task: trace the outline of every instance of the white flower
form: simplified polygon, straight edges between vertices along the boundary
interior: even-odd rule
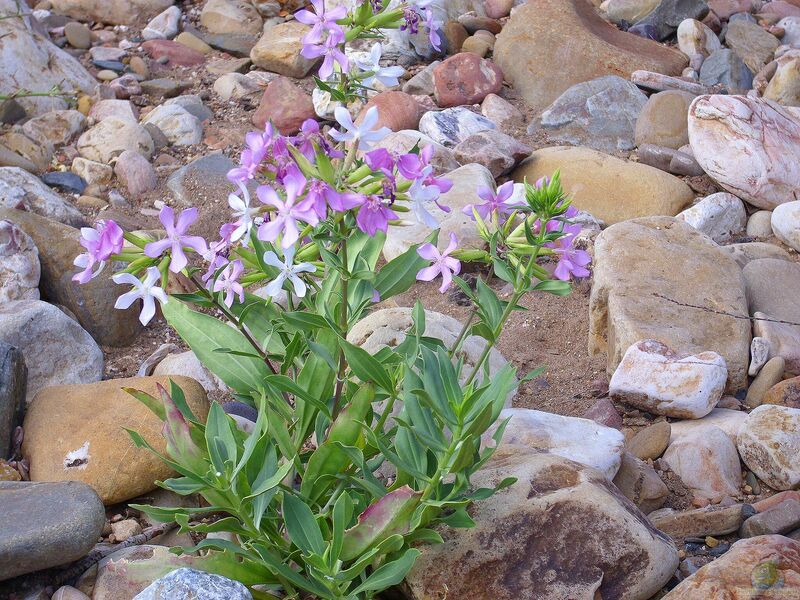
[[[408,191],[409,198],[411,199],[411,208],[418,222],[422,223],[433,229],[438,228],[439,224],[435,217],[430,213],[426,205],[435,202],[438,198],[440,194],[439,188],[434,185],[423,185],[424,176],[420,179],[416,179]]]
[[[116,284],[127,284],[132,285],[134,289],[120,296],[115,303],[115,309],[128,309],[136,299],[142,299],[142,309],[139,319],[143,326],[148,324],[155,314],[155,298],[164,304],[168,301],[167,295],[162,288],[155,285],[161,278],[159,271],[154,265],[147,269],[144,281],[140,280],[130,273],[119,273],[111,277]]]
[[[379,141],[391,132],[390,128],[384,127],[374,131],[372,130],[378,122],[379,117],[377,107],[371,107],[366,113],[363,122],[359,127],[355,125],[349,112],[345,107],[340,106],[335,109],[334,114],[337,121],[341,126],[344,131],[339,131],[334,129],[330,131],[330,136],[339,141],[350,141],[358,143],[358,149],[362,151],[368,151],[372,149],[372,144]]]
[[[231,242],[242,240],[243,247],[248,247],[250,239],[250,235],[254,222],[254,217],[259,209],[250,207],[250,195],[246,186],[240,183],[239,186],[243,198],[233,193],[228,196],[228,203],[233,212],[233,216],[237,219],[234,223],[238,226],[231,235]]]
[[[292,265],[295,253],[294,245],[284,250],[284,261],[281,261],[273,251],[267,251],[264,255],[264,262],[269,265],[278,269],[279,273],[277,277],[265,287],[265,292],[273,298],[279,295],[283,287],[284,282],[288,279],[294,285],[294,292],[296,296],[301,298],[305,296],[307,290],[307,286],[298,275],[299,273],[312,272],[316,271],[316,267],[312,264],[306,262],[295,265]]]
[[[356,64],[361,71],[373,73],[363,80],[363,84],[368,87],[373,87],[376,80],[386,87],[398,86],[398,78],[402,76],[405,72],[404,68],[400,66],[381,67],[380,62],[382,54],[382,47],[380,43],[375,43],[370,52],[368,60],[355,60]]]

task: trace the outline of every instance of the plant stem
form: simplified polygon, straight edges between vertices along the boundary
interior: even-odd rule
[[[454,342],[452,346],[448,352],[448,356],[452,358],[458,350],[465,337],[474,318],[477,313],[477,307],[473,307],[470,312],[458,336]]]
[[[340,275],[341,297],[339,320],[339,327],[342,338],[346,339],[348,328],[348,299],[349,273],[346,232],[344,230],[344,226],[340,224],[340,232],[342,235],[341,256],[343,272]],[[338,361],[339,368],[338,370],[332,415],[334,420],[340,411],[340,401],[344,382],[344,378],[347,365],[343,348],[340,346]]]

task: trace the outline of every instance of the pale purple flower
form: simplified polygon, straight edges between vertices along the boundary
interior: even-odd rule
[[[305,296],[307,289],[305,282],[298,275],[304,273],[315,272],[316,268],[313,264],[305,262],[294,265],[295,249],[293,245],[283,250],[284,258],[283,262],[279,259],[275,252],[271,251],[265,252],[263,259],[266,264],[279,270],[277,277],[265,287],[265,292],[270,296],[274,298],[279,294],[282,289],[284,284],[287,279],[292,283],[295,295],[301,298]]]
[[[409,189],[408,194],[411,201],[411,209],[418,221],[433,229],[437,228],[439,224],[435,217],[428,211],[428,206],[436,202],[440,194],[439,188],[433,185],[425,185],[420,179],[416,179]]]
[[[362,205],[366,202],[367,198],[363,195],[351,192],[345,192],[341,193],[334,190],[330,189],[326,197],[329,206],[334,210],[340,212],[344,212]]]
[[[373,195],[366,198],[364,202],[359,209],[356,218],[356,223],[360,230],[373,237],[377,231],[381,231],[386,232],[388,228],[388,221],[400,218],[397,214],[384,204],[383,200],[377,196]]]
[[[153,266],[147,268],[145,280],[141,280],[129,273],[119,273],[111,277],[116,284],[128,284],[133,286],[132,290],[120,296],[113,307],[120,309],[127,309],[138,299],[142,299],[142,309],[139,319],[142,325],[147,325],[156,313],[155,299],[164,305],[168,300],[167,295],[161,287],[155,285],[161,280],[161,275],[157,267]]]
[[[433,13],[430,8],[425,8],[425,25],[428,30],[430,44],[437,52],[441,51],[441,38],[438,32],[442,25],[442,22],[434,18]]]
[[[161,210],[159,218],[167,234],[166,238],[146,245],[144,249],[145,255],[154,258],[161,256],[166,250],[171,249],[171,260],[169,268],[172,272],[177,273],[183,270],[189,262],[184,253],[184,248],[190,248],[201,254],[207,252],[207,242],[200,236],[187,236],[186,233],[193,222],[197,219],[198,213],[196,208],[190,208],[182,211],[176,222],[173,209],[165,205]]]
[[[404,68],[400,66],[381,67],[380,63],[382,52],[382,45],[378,42],[373,45],[370,51],[368,58],[355,61],[358,68],[369,74],[363,81],[363,86],[372,87],[376,81],[387,87],[398,86],[398,78],[402,76],[405,72]]]
[[[297,207],[302,210],[313,210],[320,220],[324,219],[327,215],[327,199],[336,193],[326,181],[314,179],[308,185],[305,199]]]
[[[483,186],[479,187],[476,194],[485,202],[481,204],[469,204],[461,210],[466,215],[474,218],[473,209],[484,220],[488,220],[492,214],[505,214],[513,210],[514,205],[509,204],[509,200],[513,197],[514,189],[514,183],[510,181],[503,184],[494,193],[489,187]]]
[[[378,142],[391,132],[390,128],[382,127],[377,130],[372,130],[377,124],[379,119],[378,108],[373,106],[367,111],[361,125],[355,125],[349,112],[345,107],[340,106],[335,108],[334,113],[336,119],[343,131],[333,129],[329,132],[331,137],[341,142],[352,142],[358,144],[358,149],[366,152],[372,149],[372,144]]]
[[[265,222],[259,227],[258,236],[259,240],[275,241],[282,232],[281,247],[286,249],[293,245],[299,238],[298,221],[303,221],[311,225],[315,225],[320,221],[313,208],[306,203],[296,204],[306,185],[307,180],[298,169],[294,168],[289,170],[283,180],[286,194],[286,201],[282,200],[271,186],[260,186],[257,190],[257,196],[262,203],[270,205],[277,209],[272,215],[270,221]]]
[[[81,229],[81,235],[80,244],[88,251],[77,256],[73,264],[85,270],[74,275],[72,280],[81,284],[85,284],[100,273],[111,256],[121,252],[124,244],[123,231],[113,220],[102,220],[97,223],[96,229],[86,227]]]
[[[228,203],[233,212],[233,215],[237,220],[233,223],[236,227],[231,234],[230,241],[234,241],[242,240],[243,247],[248,247],[250,239],[250,234],[255,221],[254,218],[258,213],[258,209],[250,206],[251,199],[250,194],[246,186],[240,183],[239,186],[242,197],[232,193],[228,197]]]
[[[564,230],[565,235],[554,242],[546,244],[547,247],[552,248],[554,252],[558,257],[558,262],[553,272],[556,278],[563,281],[568,281],[571,276],[578,278],[590,276],[590,271],[585,268],[591,261],[590,255],[586,251],[575,248],[574,243],[576,236],[580,233],[581,229],[580,225],[576,224],[564,225]]]
[[[443,281],[442,285],[439,289],[440,293],[444,293],[452,283],[452,274],[460,274],[461,266],[461,261],[449,255],[457,248],[458,242],[455,232],[450,232],[450,242],[444,252],[440,253],[437,247],[430,243],[423,244],[417,250],[418,255],[425,260],[434,261],[431,266],[422,269],[416,274],[416,279],[420,281],[431,281],[441,274]]]
[[[312,26],[311,30],[303,37],[303,42],[308,43],[320,42],[324,31],[341,31],[340,26],[335,22],[347,16],[347,9],[343,5],[330,10],[325,11],[325,0],[310,0],[315,12],[307,10],[301,10],[295,13],[295,19],[301,23]]]
[[[300,54],[307,59],[315,59],[324,56],[323,62],[319,70],[319,77],[325,81],[334,73],[334,63],[338,63],[344,73],[349,69],[349,60],[339,47],[345,40],[344,34],[340,31],[339,32],[333,31],[322,44],[304,44]]]
[[[238,281],[244,271],[244,264],[239,260],[235,260],[227,265],[220,274],[219,278],[214,282],[213,289],[215,293],[224,291],[225,295],[223,302],[229,309],[233,304],[234,296],[238,296],[240,303],[243,303],[245,298],[243,286]]]
[[[241,154],[240,166],[231,170],[227,175],[228,180],[233,183],[238,184],[254,178],[261,164],[265,159],[273,140],[274,132],[271,123],[267,123],[265,132],[250,132],[245,135],[245,142],[247,147]]]
[[[215,274],[218,269],[228,263],[227,255],[231,245],[231,239],[233,234],[237,228],[237,225],[233,223],[226,223],[220,227],[220,240],[209,244],[209,249],[202,257],[209,262],[209,266],[206,272],[202,277],[203,282],[208,282]]]

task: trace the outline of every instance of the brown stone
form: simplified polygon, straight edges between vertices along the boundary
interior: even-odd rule
[[[762,512],[757,513],[745,521],[739,531],[740,537],[747,538],[772,534],[783,534],[800,527],[800,503],[795,499],[788,499]]]
[[[283,135],[291,135],[297,132],[305,120],[316,117],[311,96],[286,77],[278,77],[268,84],[263,94],[258,108],[252,118],[253,124],[260,129],[264,128],[267,122],[271,120]]]
[[[289,21],[266,29],[257,43],[252,49],[250,55],[254,65],[268,71],[291,77],[301,78],[306,76],[318,61],[304,58],[300,53],[303,47],[302,38],[311,28],[296,21]]]
[[[471,52],[462,52],[443,61],[433,69],[434,96],[438,105],[444,108],[463,105],[481,103],[488,94],[496,94],[501,90],[503,81],[503,73],[496,64]]]
[[[653,424],[638,432],[626,445],[626,450],[636,457],[642,460],[654,460],[660,457],[668,446],[671,434],[671,426],[666,420]]]
[[[762,398],[762,404],[772,404],[786,406],[793,408],[800,408],[800,377],[795,377],[775,384],[771,387]]]
[[[719,505],[685,511],[675,511],[671,509],[664,509],[648,515],[648,517],[655,527],[675,539],[681,539],[689,537],[719,536],[729,534],[738,530],[747,515],[753,514],[752,508],[745,509],[745,505],[738,504],[730,506],[723,506]]]
[[[676,149],[688,144],[688,109],[695,96],[689,93],[676,90],[667,90],[651,95],[638,117],[635,132],[636,145],[651,144]]]
[[[199,65],[205,63],[205,58],[204,54],[185,45],[171,40],[151,40],[143,43],[142,48],[149,56],[155,60],[160,60],[163,56],[167,58],[167,66],[173,65],[189,67]]]
[[[614,485],[645,514],[660,508],[665,503],[670,491],[660,478],[653,467],[625,451],[623,455],[620,468],[613,480]]]
[[[387,91],[375,95],[364,107],[356,120],[357,125],[361,123],[367,110],[377,106],[379,119],[374,128],[377,129],[383,126],[388,127],[391,131],[412,130],[417,129],[422,112],[420,105],[411,95],[401,91]]]
[[[446,48],[449,54],[455,54],[461,51],[464,42],[469,36],[469,34],[463,25],[456,21],[449,21],[443,25],[443,31],[446,43]]]

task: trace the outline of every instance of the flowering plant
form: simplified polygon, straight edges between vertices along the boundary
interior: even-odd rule
[[[283,136],[269,123],[264,132],[249,132],[239,166],[228,175],[239,191],[227,198],[233,216],[211,243],[189,233],[198,211],[163,209],[160,216],[167,236],[159,240],[123,231],[111,220],[82,232],[86,252],[76,259],[78,282],[85,283],[110,259],[128,264],[113,280],[133,287],[116,302],[123,309],[142,299],[141,322],[147,324],[160,306],[164,316],[203,363],[232,390],[237,402],[212,406],[205,424],[191,413],[178,386],[162,389],[160,399],[129,389],[163,421],[167,463],[180,475],[159,484],[181,495],[200,494],[207,503],[202,509],[137,507],[157,519],[177,522],[182,530],[211,534],[194,549],[206,550],[207,568],[249,584],[257,597],[313,595],[322,599],[367,598],[403,580],[419,553],[417,545],[442,541],[435,526],[470,527],[468,505],[496,491],[472,488],[469,477],[493,455],[484,434],[497,420],[506,399],[518,385],[515,369],[508,365],[489,375],[488,358],[512,312],[528,292],[570,293],[570,276],[587,276],[588,255],[572,246],[580,227],[569,222],[575,211],[564,197],[558,175],[515,189],[513,183],[477,191],[482,202],[465,208],[486,245],[462,250],[454,232],[439,244],[436,216],[450,210],[441,200],[453,183],[434,172],[432,146],[397,155],[377,145],[387,133],[373,107],[356,123],[343,105],[334,111],[338,126],[324,133],[316,121],[307,121],[295,137]],[[344,40],[375,36],[385,27],[416,27],[421,20],[432,26],[432,43],[439,39],[426,1],[407,2],[392,10],[380,2],[364,2],[351,13],[314,1],[315,12],[302,10],[296,18],[312,26],[306,38],[308,56],[324,56],[320,76],[339,75],[333,88],[343,99],[366,92],[366,82],[396,80],[398,73],[380,65],[380,46],[352,70],[343,51]],[[413,325],[397,347],[372,354],[348,340],[350,329],[378,303],[406,291],[417,281],[439,280],[441,293],[457,284],[475,308],[452,344],[426,335],[426,313],[419,301],[412,310]],[[379,261],[389,228],[403,225],[414,219],[433,229],[429,239],[381,265]],[[464,262],[480,263],[486,273],[508,283],[512,292],[504,301],[480,277],[474,289],[459,276]],[[468,336],[480,336],[484,350],[471,368],[466,368],[462,348]],[[188,278],[195,290],[167,295],[170,273]],[[140,435],[130,432],[137,445],[150,447]],[[501,423],[492,437],[498,443],[505,427]]]

